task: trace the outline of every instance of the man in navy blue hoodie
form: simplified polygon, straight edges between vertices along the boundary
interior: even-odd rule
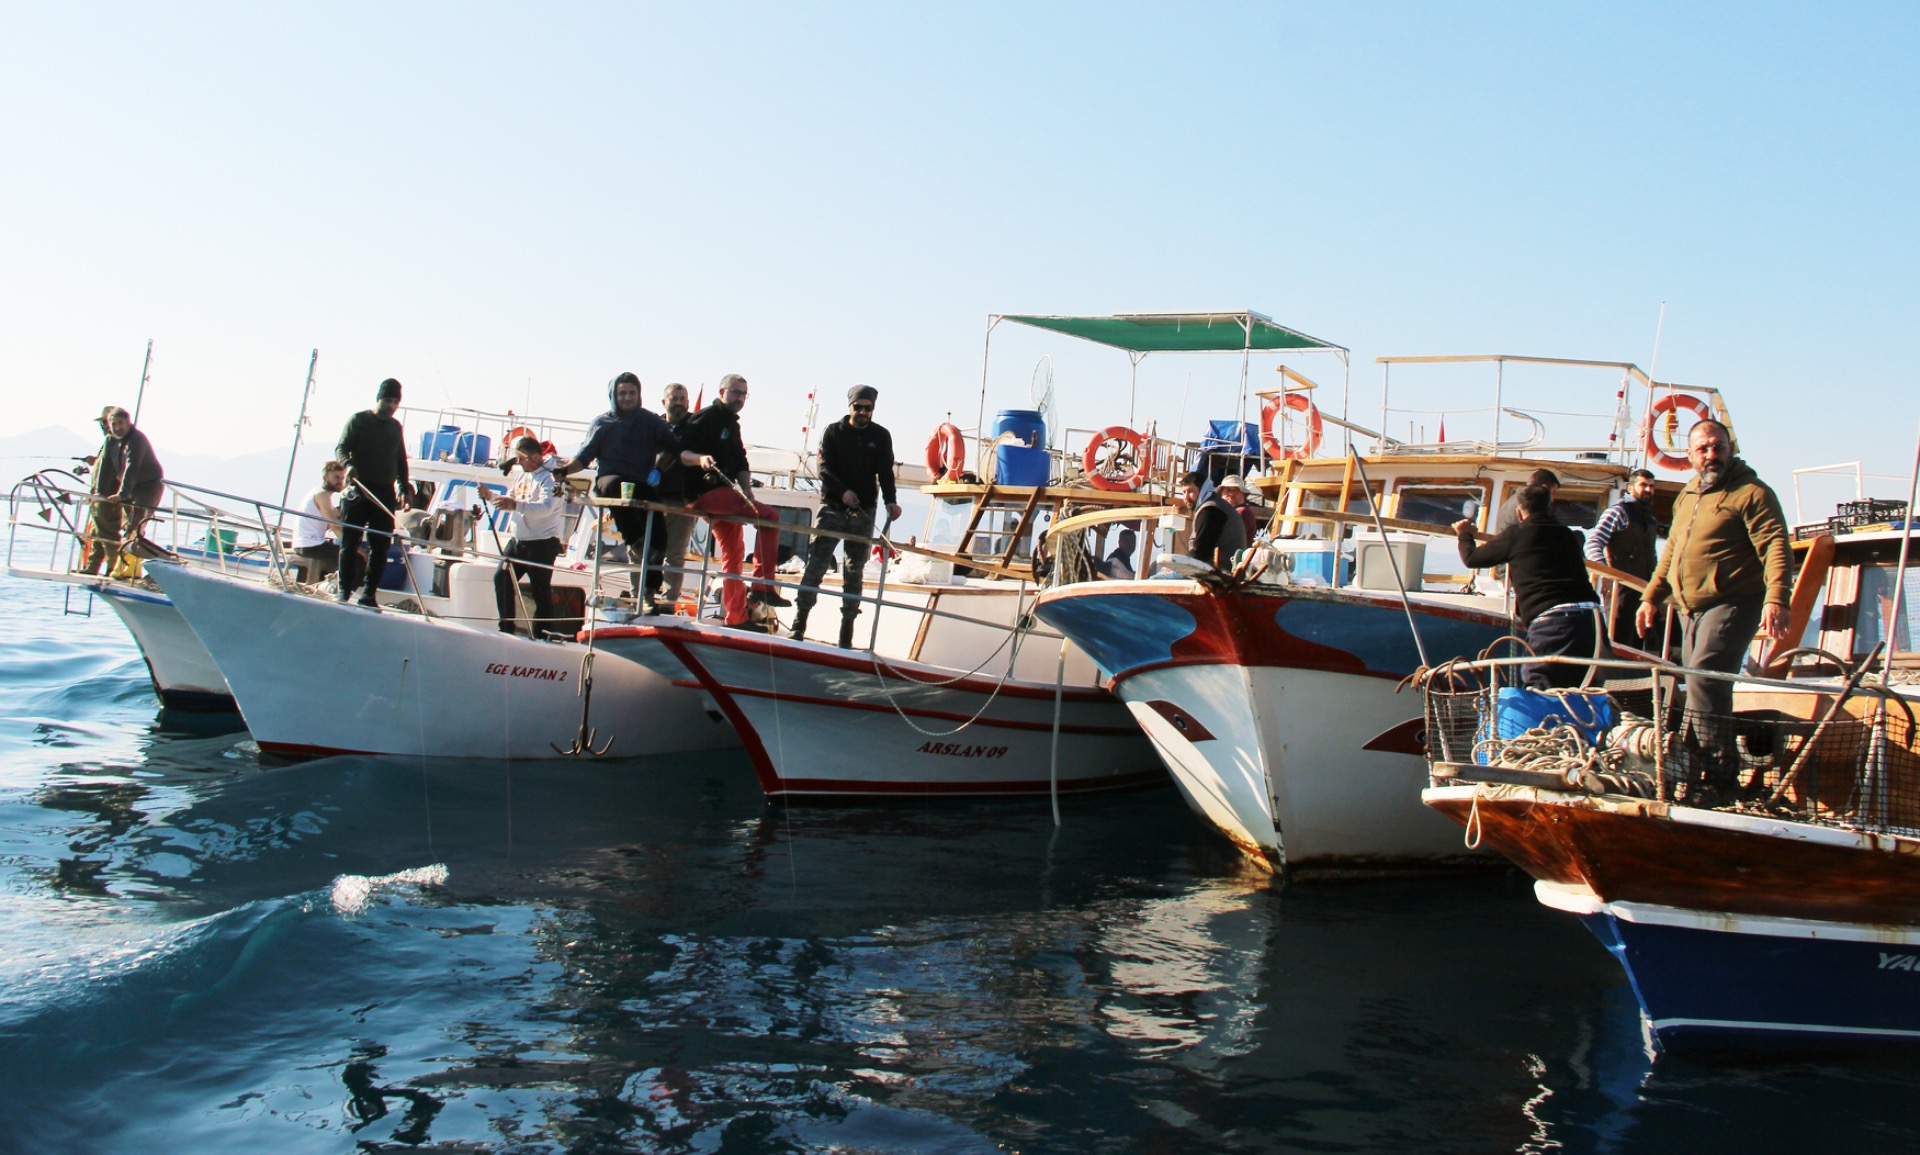
[[[661,452],[679,452],[684,465],[706,469],[714,468],[713,458],[682,450],[680,440],[665,420],[641,406],[642,385],[635,373],[622,372],[609,383],[608,394],[612,408],[594,419],[578,452],[553,471],[557,478],[599,464],[593,491],[598,497],[620,499],[623,484],[633,484],[635,499],[659,502],[657,458]],[[633,557],[645,554],[646,573],[640,586],[650,594],[660,585],[660,565],[666,542],[665,524],[660,513],[622,505],[611,508],[613,522]]]

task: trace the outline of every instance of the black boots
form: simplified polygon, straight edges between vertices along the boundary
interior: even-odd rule
[[[838,643],[839,647],[843,649],[854,649],[853,634],[858,614],[857,610],[851,613],[843,612]]]

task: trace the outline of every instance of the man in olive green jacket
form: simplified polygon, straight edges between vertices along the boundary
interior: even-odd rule
[[[1668,550],[1660,557],[1635,620],[1644,636],[1669,598],[1682,614],[1684,663],[1690,667],[1736,673],[1757,631],[1776,641],[1784,635],[1791,590],[1789,532],[1777,497],[1746,463],[1732,455],[1729,430],[1710,418],[1692,426],[1688,454],[1696,474],[1675,500]],[[1687,731],[1704,760],[1709,789],[1723,791],[1731,787],[1738,766],[1730,756],[1731,683],[1699,678],[1687,680]]]

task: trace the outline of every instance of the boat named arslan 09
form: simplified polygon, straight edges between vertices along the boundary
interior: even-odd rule
[[[1916,745],[1914,670],[1920,642],[1903,607],[1906,579],[1902,535],[1880,531],[1801,543],[1810,555],[1831,554],[1821,587],[1822,614],[1794,629],[1850,658],[1801,666],[1818,652],[1806,648],[1769,658],[1769,669],[1792,676],[1734,678],[1734,714],[1708,721],[1733,740],[1719,756],[1738,762],[1731,795],[1708,788],[1707,754],[1681,739],[1680,679],[1728,676],[1651,665],[1638,671],[1639,699],[1574,694],[1541,708],[1524,691],[1498,685],[1497,666],[1470,663],[1437,670],[1426,681],[1434,784],[1422,794],[1426,804],[1465,828],[1467,840],[1498,851],[1532,875],[1541,904],[1577,915],[1628,971],[1653,1046],[1667,1050],[1920,1046],[1920,745]]]
[[[1060,507],[1089,504],[1149,511],[1163,500],[1149,493],[1099,491],[1088,485],[1030,486],[949,482],[924,487],[937,501],[973,507],[960,541],[937,549],[886,543],[875,592],[859,599],[869,616],[861,648],[846,648],[675,619],[596,629],[590,638],[602,651],[639,664],[712,701],[737,730],[770,797],[1072,794],[1165,785],[1167,776],[1124,705],[1101,687],[1092,662],[1030,616],[1036,581],[1030,560],[1041,517]],[[849,547],[866,550],[870,541],[852,537]],[[911,563],[889,568],[895,552]]]
[[[1423,666],[1475,655],[1516,630],[1505,590],[1459,565],[1449,525],[1464,518],[1492,531],[1495,514],[1543,467],[1557,474],[1556,519],[1585,528],[1623,492],[1629,471],[1649,449],[1671,469],[1687,429],[1664,427],[1668,413],[1729,415],[1715,390],[1653,383],[1631,363],[1499,357],[1381,358],[1385,365],[1444,364],[1452,373],[1477,364],[1495,374],[1493,406],[1447,412],[1396,410],[1384,401],[1380,432],[1320,409],[1310,379],[1285,364],[1278,366],[1280,386],[1259,392],[1263,416],[1251,465],[1271,468],[1247,484],[1271,501],[1266,528],[1227,572],[1189,559],[1172,559],[1154,580],[1073,584],[1043,592],[1035,613],[1091,654],[1157,747],[1190,805],[1259,864],[1296,871],[1341,873],[1485,866],[1488,856],[1463,849],[1454,831],[1418,803],[1426,777],[1420,707],[1399,685]],[[1515,368],[1553,377],[1556,410],[1569,407],[1563,375],[1599,370],[1611,377],[1602,402],[1568,440],[1548,444],[1543,424],[1512,406]],[[1190,333],[1115,318],[1082,320],[1074,332],[1143,354],[1197,348]],[[1251,319],[1211,347],[1242,357],[1312,350],[1346,359],[1346,349]],[[1404,439],[1383,432],[1401,418],[1438,421],[1437,439],[1410,427]],[[1346,432],[1345,455],[1321,455],[1322,436],[1329,423]],[[1503,439],[1502,415],[1529,430],[1521,440]],[[1679,485],[1661,482],[1656,505],[1668,508]],[[1447,437],[1447,423],[1481,432],[1485,439]],[[1304,423],[1298,442],[1283,435],[1285,419]],[[1636,399],[1651,401],[1636,423]]]
[[[1153,553],[1135,528],[1166,512],[1171,473],[1181,462],[1165,441],[1118,426],[1090,432],[1084,453],[1051,450],[1045,401],[1036,409],[1004,410],[971,437],[949,422],[933,433],[922,495],[931,500],[925,540],[899,543],[816,529],[851,550],[878,554],[877,586],[852,600],[831,579],[815,594],[842,603],[840,646],[675,620],[599,628],[593,643],[704,695],[738,730],[768,794],[785,797],[1063,794],[1164,785],[1167,775],[1125,706],[1099,685],[1100,674],[1086,656],[1031,616],[1034,595],[1051,576],[1093,572],[1094,559],[1130,573]],[[1069,516],[1117,530],[1114,549],[1045,555],[1046,528]]]

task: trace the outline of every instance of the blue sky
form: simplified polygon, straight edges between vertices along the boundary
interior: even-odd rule
[[[1353,410],[1378,412],[1379,355],[1498,352],[1650,362],[1663,301],[1658,375],[1725,389],[1748,457],[1785,491],[1793,467],[1853,460],[1905,477],[1920,415],[1912,360],[1899,344],[1916,314],[1920,7],[1406,4],[1298,5],[3,5],[0,27],[0,435],[85,423],[108,400],[130,404],[145,340],[157,342],[143,425],[165,452],[236,453],[287,444],[310,349],[321,350],[314,424],[324,442],[387,374],[406,382],[410,401],[591,416],[615,371],[706,386],[733,370],[754,382],[747,433],[764,444],[796,444],[809,388],[835,402],[856,381],[882,389],[880,416],[911,456],[947,411],[969,425],[980,401],[982,332],[989,312],[1105,313],[1249,307],[1352,349]],[[1126,359],[997,335],[987,411],[1024,405],[1040,351],[1052,351],[1063,420],[1079,429],[1125,420]],[[1142,409],[1169,428],[1233,412],[1238,366],[1191,358],[1142,370]],[[1605,407],[1612,379],[1547,389],[1543,409]],[[1480,382],[1436,381],[1431,408],[1485,404]]]

